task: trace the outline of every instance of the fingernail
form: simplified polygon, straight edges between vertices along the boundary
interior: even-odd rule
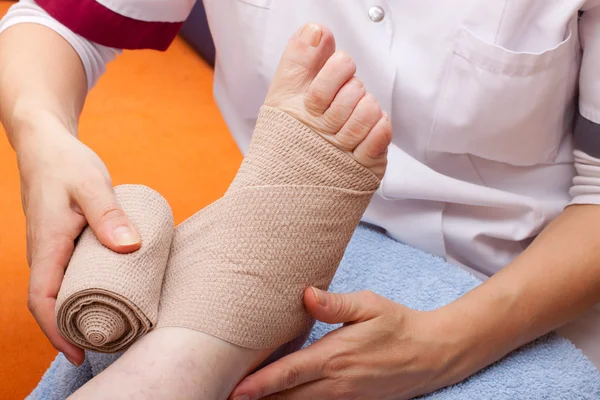
[[[321,41],[322,33],[321,29],[318,25],[314,24],[309,24],[305,26],[300,35],[300,37],[304,42],[309,44],[313,47],[317,47]]]
[[[388,113],[384,111],[383,114],[384,118],[389,121],[389,115]]]
[[[245,394],[244,395],[238,396],[235,397],[234,400],[251,400],[249,396]]]
[[[65,357],[73,366],[78,367],[79,367],[79,364],[77,363],[68,356],[66,354]]]
[[[135,244],[139,243],[140,239],[138,235],[134,232],[127,226],[120,226],[115,229],[112,234],[113,238],[118,245],[122,246],[126,246]]]
[[[324,292],[319,289],[312,287],[312,289],[315,295],[317,302],[320,306],[326,306],[327,302],[326,297]]]

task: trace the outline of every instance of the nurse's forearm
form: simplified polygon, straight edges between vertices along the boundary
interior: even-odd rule
[[[456,334],[460,336],[463,344],[465,357],[456,366],[467,375],[492,363],[518,347],[561,326],[600,301],[600,205],[576,205],[568,208],[546,228],[525,252],[512,263],[479,287],[439,311],[444,312],[448,319],[456,319],[459,324],[449,322],[449,326],[456,326]]]
[[[25,146],[24,136],[40,130],[27,128],[43,126],[47,121],[58,122],[70,133],[76,135],[78,120],[87,92],[87,85],[84,69],[76,52],[63,38],[49,28],[35,24],[18,24],[8,29],[0,35],[0,116],[7,132],[8,138],[14,149],[19,151]]]

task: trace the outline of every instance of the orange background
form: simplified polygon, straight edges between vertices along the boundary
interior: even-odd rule
[[[232,179],[241,161],[241,156],[222,119],[212,97],[212,71],[191,48],[179,38],[166,53],[149,51],[127,52],[110,65],[107,73],[89,96],[80,124],[80,139],[99,154],[111,172],[114,184],[131,183],[145,184],[159,191],[171,203],[177,223],[221,196]],[[22,399],[33,389],[57,353],[47,341],[26,308],[27,283],[29,274],[25,254],[25,222],[20,203],[19,180],[14,153],[3,133],[0,137],[0,399]],[[4,14],[10,3],[0,1],[0,15]]]

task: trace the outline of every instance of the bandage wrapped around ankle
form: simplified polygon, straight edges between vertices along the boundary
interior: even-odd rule
[[[310,286],[327,290],[353,232],[380,182],[371,172],[290,115],[271,107],[262,107],[249,150],[230,188],[222,198],[199,212],[177,227],[172,238],[172,216],[164,199],[150,189],[134,186],[118,187],[116,191],[120,204],[139,230],[142,240],[142,249],[128,255],[116,254],[102,246],[88,228],[81,236],[67,271],[58,297],[57,314],[59,328],[65,337],[81,347],[106,352],[124,350],[152,327],[183,327],[206,333],[243,347],[257,349],[274,348],[291,341],[309,330],[313,322],[303,305],[303,291]]]
[[[230,188],[222,198],[199,212],[177,227],[163,289],[158,326],[176,326],[197,330],[246,348],[273,348],[292,340],[310,329],[313,322],[303,305],[303,292],[308,287],[328,288],[351,237],[380,182],[374,174],[290,115],[271,107],[262,107],[249,150]]]
[[[79,347],[96,351],[110,353],[124,350],[156,325],[161,290],[174,230],[174,222],[170,207],[165,199],[148,187],[135,185],[125,185],[114,188],[118,202],[134,224],[141,238],[142,244],[138,251],[128,254],[118,254],[105,247],[98,241],[90,228],[86,228],[80,237],[67,269],[57,300],[56,308],[57,324],[63,336]]]

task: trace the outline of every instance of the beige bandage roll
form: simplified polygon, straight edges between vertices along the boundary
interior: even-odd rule
[[[102,245],[88,226],[80,237],[67,269],[57,300],[56,313],[58,327],[63,336],[80,347],[100,352],[116,352],[124,350],[156,325],[162,284],[167,263],[174,229],[173,215],[166,200],[151,188],[135,185],[123,185],[115,188],[117,200],[140,234],[142,245],[138,251],[128,254],[117,254]]]
[[[227,193],[219,200],[187,220],[173,232],[173,219],[169,206],[160,195],[146,187],[131,185],[115,187],[118,201],[135,225],[142,239],[142,249],[130,254],[117,254],[101,245],[88,227],[81,236],[67,270],[57,301],[57,322],[62,335],[80,347],[103,352],[123,351],[153,327],[175,326],[198,330],[246,348],[274,348],[291,341],[309,330],[313,322],[303,306],[303,291],[310,286],[327,289],[355,228],[380,182],[376,176],[300,122],[283,112],[269,107],[262,107],[249,151]]]
[[[303,292],[309,285],[327,290],[351,237],[380,181],[376,176],[293,117],[274,108],[262,107],[250,148],[229,190],[221,199],[191,217],[176,229],[162,293],[158,327],[173,326],[197,330],[247,348],[275,348],[308,331],[313,322],[303,306]]]

